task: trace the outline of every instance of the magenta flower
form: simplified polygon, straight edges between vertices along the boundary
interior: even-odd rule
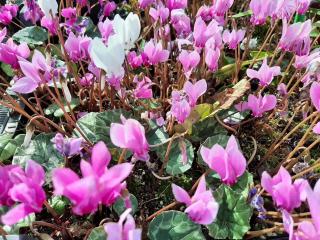
[[[189,52],[185,50],[182,50],[178,58],[178,59],[181,63],[183,67],[184,72],[186,77],[189,78],[194,68],[196,68],[200,61],[200,56],[198,52],[196,51]]]
[[[139,7],[143,9],[147,7],[156,1],[154,0],[138,0],[139,6]]]
[[[65,48],[71,60],[74,61],[84,60],[84,59],[88,58],[89,54],[88,50],[92,39],[88,37],[79,36],[75,36],[73,32],[70,32],[68,38],[65,43]]]
[[[220,49],[218,48],[215,49],[207,48],[205,50],[205,61],[210,71],[216,71],[218,69],[218,65],[220,56]]]
[[[185,82],[183,89],[186,93],[188,97],[188,100],[191,108],[195,106],[197,101],[207,90],[207,83],[205,79],[201,79],[203,80],[197,81],[197,82],[193,84],[193,83],[189,81]]]
[[[144,50],[144,52],[147,57],[150,64],[153,65],[167,61],[169,57],[169,51],[163,49],[161,42],[156,43],[152,40],[151,40],[145,45]]]
[[[52,141],[54,144],[55,149],[62,155],[66,157],[69,157],[80,153],[82,146],[81,146],[84,141],[82,138],[75,138],[65,139],[63,135],[61,133],[57,133],[53,139],[52,140]]]
[[[7,34],[7,29],[6,28],[2,28],[4,29],[0,30],[0,43],[2,43],[2,42],[6,36]]]
[[[224,16],[225,14],[232,5],[234,1],[235,0],[214,0],[213,3],[214,3],[213,6],[213,13],[218,16]]]
[[[19,93],[30,93],[34,91],[40,84],[45,82],[49,82],[52,78],[51,70],[52,70],[51,66],[48,65],[46,60],[44,56],[37,50],[35,50],[32,58],[32,62],[29,62],[23,59],[22,58],[19,62],[21,69],[25,76],[21,78],[12,86],[12,90]]]
[[[107,1],[104,7],[103,12],[104,17],[109,17],[114,10],[116,10],[117,6],[115,2],[113,1]]]
[[[205,46],[208,39],[216,35],[221,35],[222,27],[213,19],[208,25],[208,27],[206,24],[202,19],[201,17],[198,17],[195,22],[193,35],[195,43],[195,46],[202,48]]]
[[[229,30],[225,30],[223,33],[222,38],[224,42],[224,43],[228,44],[230,50],[231,49],[236,49],[238,45],[244,38],[245,34],[245,30],[236,30],[234,29],[230,32]]]
[[[182,9],[186,8],[188,4],[188,0],[165,0],[167,8],[171,11],[175,9]]]
[[[26,21],[30,20],[33,24],[37,24],[35,23],[40,20],[43,16],[44,15],[38,4],[35,0],[25,0],[24,2],[24,6],[22,10],[24,11],[24,18]]]
[[[19,9],[18,5],[13,4],[5,4],[4,6],[0,7],[0,23],[2,23],[4,25],[9,25],[11,22],[13,18],[17,16],[18,10]]]
[[[141,229],[137,229],[135,223],[134,218],[130,215],[131,209],[132,208],[129,208],[121,214],[119,221],[116,223],[106,223],[104,226],[105,232],[107,233],[108,239],[113,240],[141,240],[142,231]]]
[[[218,212],[219,206],[215,200],[212,194],[211,190],[207,190],[205,178],[206,177],[202,176],[196,191],[194,195],[191,198],[189,195],[184,189],[172,183],[172,188],[173,194],[176,200],[187,205],[187,207],[185,210],[191,220],[196,223],[206,225],[213,223],[216,218]]]
[[[22,43],[18,45],[14,43],[13,39],[9,38],[6,43],[0,43],[0,61],[7,64],[11,65],[12,68],[17,69],[19,68],[18,57],[24,58],[28,58],[30,54],[30,51],[27,44],[26,43]]]
[[[297,13],[301,15],[306,13],[310,5],[311,1],[312,0],[295,0],[297,7]]]
[[[203,159],[209,166],[213,170],[218,173],[223,183],[228,185],[232,185],[236,183],[238,178],[244,174],[246,167],[246,160],[239,148],[236,140],[233,134],[229,139],[227,145],[225,149],[216,143],[211,149],[201,146],[200,152]]]
[[[116,123],[111,123],[110,133],[110,137],[113,144],[118,147],[132,151],[134,153],[134,157],[138,160],[147,161],[149,160],[149,153],[148,155],[149,146],[145,134],[145,130],[143,126],[136,120],[132,119],[126,119],[122,116],[122,124]]]
[[[161,4],[159,4],[158,3],[157,8],[150,8],[149,13],[149,14],[152,18],[154,22],[158,21],[159,20],[162,25],[168,18],[170,14],[170,13],[169,9],[165,7]]]
[[[268,86],[272,81],[274,77],[279,75],[281,74],[281,70],[279,66],[271,67],[268,66],[267,62],[267,58],[265,58],[259,70],[258,71],[251,69],[247,69],[247,76],[251,79],[258,79],[261,86]]]
[[[184,92],[174,90],[172,93],[172,100],[170,113],[175,117],[179,124],[182,124],[187,119],[191,112],[191,108],[189,103],[184,95]]]
[[[42,16],[41,22],[41,26],[45,27],[52,36],[58,35],[56,34],[58,33],[59,19],[57,18],[53,18],[44,16],[43,18]]]
[[[148,58],[145,53],[141,53],[140,55],[137,55],[137,53],[133,51],[132,51],[127,54],[127,58],[128,62],[132,68],[136,68],[140,67],[144,64],[148,64]]]
[[[113,34],[114,34],[113,26],[112,22],[108,19],[107,19],[103,22],[99,22],[98,24],[98,28],[101,34],[101,36],[105,42],[108,42],[109,37]]]
[[[95,212],[97,210],[99,203],[109,206],[115,202],[117,198],[121,195],[121,191],[126,187],[126,183],[124,181],[132,171],[133,165],[128,163],[119,164],[110,168],[107,168],[111,160],[111,156],[107,148],[103,142],[99,142],[92,148],[91,163],[81,159],[80,167],[83,178],[79,178],[77,174],[70,169],[66,168],[53,169],[52,178],[55,191],[55,195],[62,195],[70,199],[70,200],[73,205],[73,212],[79,215],[82,215]]]
[[[279,0],[277,1],[273,1],[271,4],[271,17],[274,19],[286,19],[288,22],[290,18],[293,14],[294,14],[297,8],[295,1],[296,0]]]
[[[209,7],[209,6],[204,5],[202,6],[198,9],[198,11],[196,17],[200,17],[205,21],[207,22],[213,19],[213,7]]]
[[[279,48],[284,51],[294,52],[296,55],[301,56],[309,54],[311,41],[310,37],[310,33],[312,29],[312,26],[310,18],[308,21],[295,23],[289,26],[288,25],[286,20],[283,21],[283,25],[282,36],[279,42]]]
[[[285,209],[286,211],[291,212],[295,208],[300,207],[301,203],[302,194],[306,186],[307,182],[306,180],[298,179],[293,183],[290,175],[285,168],[281,167],[278,172],[273,178],[267,172],[263,172],[261,180],[261,184],[264,189],[272,196],[273,200],[279,208]]]
[[[138,76],[135,76],[133,82],[137,84],[137,85],[134,91],[134,97],[138,99],[148,99],[152,98],[153,93],[152,90],[151,86],[153,85],[152,81],[147,77],[143,77],[140,81]]]
[[[316,50],[309,55],[297,56],[296,54],[295,59],[295,63],[293,65],[296,69],[300,69],[307,68],[310,63],[318,58],[320,58],[320,51],[318,50]]]
[[[253,14],[250,21],[251,21],[252,24],[256,25],[260,25],[265,24],[267,17],[270,16],[273,9],[272,8],[272,1],[274,0],[251,0],[249,7],[250,7],[250,10],[252,10]]]
[[[10,165],[6,166],[0,166],[0,206],[12,206],[14,203],[14,199],[13,201],[9,194],[9,190],[14,186],[14,183],[11,181],[10,176],[14,171],[20,172],[21,170],[22,169],[18,166],[14,165]]]
[[[94,75],[91,73],[86,73],[81,79],[80,77],[80,82],[81,86],[86,87],[92,86],[92,85],[94,81]]]
[[[310,89],[310,97],[312,102],[314,106],[317,110],[319,113],[320,111],[320,83],[317,82],[313,82]]]
[[[266,95],[262,97],[260,94],[259,97],[253,96],[255,95],[250,94],[248,98],[248,102],[242,102],[236,105],[235,106],[238,111],[243,111],[250,110],[252,111],[252,115],[256,117],[262,117],[263,113],[271,110],[275,108],[277,103],[277,98],[273,95]]]
[[[21,202],[15,206],[4,215],[0,218],[2,222],[7,225],[12,225],[18,222],[27,216],[32,213],[36,213],[41,212],[43,203],[46,199],[45,193],[42,187],[45,181],[45,173],[42,166],[32,160],[28,160],[26,165],[25,172],[20,167],[14,168],[8,173],[10,180],[13,184],[8,193],[11,199],[15,202]]]
[[[191,21],[189,17],[185,12],[183,9],[177,9],[171,11],[171,23],[176,32],[177,36],[182,37],[187,37],[191,32]]]

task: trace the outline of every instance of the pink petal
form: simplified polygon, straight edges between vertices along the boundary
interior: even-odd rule
[[[93,170],[100,176],[104,173],[105,169],[109,163],[111,159],[111,155],[108,149],[104,143],[103,142],[99,142],[92,148],[91,162]]]
[[[28,160],[26,166],[26,175],[35,182],[40,185],[43,185],[45,181],[45,172],[41,165],[32,160]]]
[[[174,184],[172,184],[172,191],[175,198],[175,199],[179,202],[185,203],[188,207],[191,203],[191,199],[188,193],[182,188]]]
[[[28,215],[33,212],[31,209],[24,204],[19,204],[11,209],[11,210],[1,217],[1,221],[5,224],[8,225],[12,225],[17,223]]]
[[[57,195],[63,195],[65,187],[72,183],[73,183],[79,180],[79,178],[77,174],[70,169],[66,168],[61,168],[59,169],[54,169],[52,173],[52,178],[54,189],[55,189],[54,194]]]
[[[121,124],[116,123],[112,123],[111,125],[110,132],[110,136],[111,140],[114,145],[119,147],[122,148],[126,148],[125,134],[125,130],[123,125]]]
[[[11,88],[12,91],[23,94],[31,93],[37,89],[38,85],[38,83],[32,79],[28,77],[22,77],[14,83],[14,84]]]

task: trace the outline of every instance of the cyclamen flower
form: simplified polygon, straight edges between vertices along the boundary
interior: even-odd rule
[[[184,122],[189,116],[191,112],[191,108],[189,103],[184,94],[184,92],[174,90],[172,93],[172,100],[170,112],[176,119],[180,125],[181,124],[184,123]]]
[[[178,59],[181,63],[183,67],[184,72],[186,77],[189,78],[194,68],[196,68],[200,61],[200,56],[198,52],[196,51],[189,52],[183,49],[178,58]]]
[[[176,9],[171,11],[171,23],[176,32],[177,36],[182,37],[186,37],[192,32],[191,29],[191,21],[189,17],[185,12],[183,9]]]
[[[119,240],[141,240],[142,231],[141,229],[137,229],[135,223],[134,218],[130,215],[130,211],[133,209],[129,208],[121,214],[119,221],[116,223],[107,223],[104,225],[104,229],[107,234],[108,238],[108,239]]]
[[[188,4],[188,0],[165,0],[167,8],[171,11],[175,9],[182,9],[186,8]]]
[[[94,81],[94,75],[91,73],[86,73],[80,80],[80,82],[81,86],[86,87],[92,86],[92,85]]]
[[[230,33],[229,30],[225,30],[223,33],[222,38],[225,43],[228,44],[230,50],[231,49],[236,49],[238,45],[243,39],[245,35],[245,30],[238,30],[233,29]]]
[[[138,0],[139,6],[139,7],[143,9],[147,7],[156,1],[154,0]]]
[[[17,5],[5,4],[4,6],[0,7],[0,23],[1,23],[5,25],[9,25],[11,22],[13,18],[17,16],[18,10],[19,9]]]
[[[295,1],[297,0],[276,0],[278,1],[273,1],[271,4],[271,17],[274,19],[283,19],[281,20],[287,19],[285,20],[289,21],[290,17],[294,14],[297,8]]]
[[[282,83],[278,85],[277,90],[279,91],[280,95],[285,96],[287,96],[288,93],[286,84]]]
[[[250,4],[249,5],[250,9],[253,13],[253,14],[250,21],[251,21],[252,24],[257,25],[261,25],[265,24],[267,17],[271,15],[272,7],[273,9],[272,2],[274,0],[251,0]]]
[[[213,13],[218,16],[224,16],[225,14],[232,5],[234,1],[235,0],[214,0],[213,3]]]
[[[115,202],[121,195],[121,191],[126,187],[126,183],[124,181],[132,171],[133,165],[129,163],[118,164],[110,168],[106,167],[110,164],[111,157],[110,153],[103,142],[99,142],[92,149],[91,161],[90,163],[82,159],[80,165],[81,172],[83,177],[81,178],[69,168],[59,168],[53,170],[52,177],[55,195],[62,195],[70,199],[73,206],[73,212],[78,215],[82,215],[95,212],[100,204],[103,204],[109,206]]]
[[[202,176],[199,182],[199,184],[194,195],[191,198],[189,195],[184,189],[172,183],[172,189],[175,199],[179,202],[181,202],[187,205],[187,207],[185,210],[191,220],[196,223],[206,225],[213,223],[216,218],[218,212],[219,206],[215,200],[212,194],[211,190],[207,190],[205,178],[206,177]]]
[[[295,0],[297,7],[297,13],[301,15],[305,14],[307,11],[311,3],[311,0]]]
[[[154,40],[150,40],[145,46],[144,48],[144,52],[147,57],[150,64],[153,65],[167,61],[169,57],[169,51],[165,49],[163,49],[161,42],[155,43]]]
[[[215,7],[211,7],[204,5],[202,6],[198,9],[198,11],[196,17],[200,17],[205,21],[207,22],[212,20],[213,18],[213,8]]]
[[[117,6],[115,2],[113,1],[107,1],[104,7],[103,12],[104,17],[106,17],[106,18],[110,16],[113,11],[116,10]]]
[[[294,52],[296,55],[301,56],[309,54],[311,42],[310,33],[312,29],[311,19],[304,22],[301,22],[295,23],[289,26],[288,25],[286,20],[284,20],[283,23],[283,27],[282,36],[279,42],[279,47],[280,49],[285,51]]]
[[[89,55],[89,46],[92,39],[88,37],[79,36],[75,36],[71,31],[65,43],[65,49],[69,56],[72,61],[77,61],[86,59]]]
[[[317,134],[320,134],[320,122],[318,122],[313,128],[313,132]]]
[[[81,144],[85,141],[81,138],[75,138],[65,139],[63,135],[61,133],[57,133],[53,139],[52,140],[52,141],[54,144],[55,149],[62,155],[66,157],[68,157],[72,156],[76,154],[79,154],[82,148]]]
[[[138,160],[147,161],[149,160],[149,153],[148,155],[149,146],[145,134],[145,130],[143,126],[136,120],[132,119],[126,119],[122,116],[122,124],[116,123],[111,123],[110,133],[110,137],[113,144],[118,147],[132,151],[134,153],[134,157]]]
[[[310,54],[301,56],[295,56],[295,63],[293,65],[296,69],[300,69],[307,68],[310,63],[315,60],[319,58],[320,60],[320,50],[318,49],[314,51],[309,55]]]
[[[138,99],[148,99],[152,98],[152,94],[153,95],[151,86],[153,85],[152,81],[147,77],[143,77],[140,81],[138,76],[135,76],[133,82],[137,84],[137,85],[134,91],[134,97]]]
[[[32,62],[30,62],[26,60],[20,60],[19,62],[21,69],[25,76],[16,81],[12,87],[12,90],[19,93],[30,93],[32,92],[42,83],[48,82],[52,80],[52,76],[51,72],[52,68],[48,65],[46,60],[42,53],[37,50],[35,50],[32,58]]]
[[[107,19],[103,22],[99,22],[98,24],[98,28],[101,34],[101,35],[105,42],[108,42],[109,37],[113,34],[114,34],[113,26],[111,21],[108,19]]]
[[[15,206],[4,215],[0,218],[2,222],[7,225],[12,225],[18,222],[27,216],[32,213],[36,213],[41,212],[43,203],[46,199],[45,193],[42,187],[45,181],[45,173],[42,166],[32,160],[27,160],[25,171],[24,171],[19,167],[12,169],[7,175],[13,184],[8,193],[11,199],[15,202],[19,202],[19,204]]]
[[[297,180],[293,183],[290,175],[285,168],[281,167],[278,172],[273,178],[267,172],[263,172],[261,180],[261,184],[264,189],[272,196],[273,200],[278,207],[287,211],[290,212],[295,208],[299,207],[301,204],[301,195],[305,189],[307,182],[306,180],[300,179]]]
[[[207,83],[205,79],[202,79],[193,84],[193,83],[189,81],[185,82],[183,89],[187,95],[190,106],[190,107],[194,107],[195,106],[198,99],[200,97],[207,91]]]
[[[256,117],[262,117],[263,113],[271,110],[275,108],[277,103],[277,98],[273,95],[266,95],[262,97],[261,94],[257,97],[251,94],[250,94],[248,98],[248,102],[242,102],[236,105],[235,106],[238,111],[252,110],[252,115]]]
[[[312,102],[314,106],[317,110],[319,113],[320,111],[320,83],[317,82],[313,82],[310,89],[310,97]]]
[[[233,134],[229,139],[227,145],[225,149],[220,145],[216,144],[210,149],[203,146],[201,147],[200,152],[203,159],[209,166],[213,170],[218,173],[223,183],[230,185],[234,185],[239,177],[242,176],[245,171],[246,167],[246,160],[239,148],[236,140]]]
[[[147,64],[148,62],[148,58],[144,52],[143,52],[138,56],[136,52],[132,51],[127,54],[127,58],[128,62],[132,68],[136,68],[140,67],[144,64]]]
[[[43,13],[38,4],[35,0],[24,0],[24,6],[22,10],[22,11],[24,14],[24,18],[27,22],[29,19],[33,24],[37,24],[35,23],[42,18],[44,14]]]
[[[209,39],[214,36],[219,35],[221,36],[222,28],[217,22],[217,21],[213,19],[208,25],[208,27],[206,24],[202,19],[201,17],[198,17],[195,22],[193,35],[196,47],[203,48],[208,40]]]
[[[150,8],[149,13],[149,14],[155,22],[159,20],[162,25],[168,18],[170,14],[170,13],[169,9],[165,7],[161,4],[158,4],[156,9],[154,8]]]
[[[58,4],[56,0],[38,0],[38,4],[41,9],[43,12],[46,18],[50,19],[55,16],[58,12]]]
[[[9,194],[9,190],[14,186],[14,184],[10,179],[10,175],[15,171],[19,172],[21,170],[19,166],[13,165],[9,165],[7,166],[0,166],[0,206],[10,206],[14,205],[15,202],[14,201],[10,196]]]
[[[220,56],[220,49],[218,48],[214,49],[206,48],[205,51],[205,61],[210,71],[216,71],[218,69],[218,65]]]
[[[29,57],[30,53],[30,51],[27,44],[26,43],[22,43],[19,45],[15,44],[12,38],[9,38],[6,43],[0,43],[0,61],[6,64],[9,64],[12,68],[16,69],[20,68],[19,67],[18,57],[25,58],[25,59]]]
[[[261,86],[268,86],[272,81],[274,77],[279,75],[281,74],[281,70],[279,66],[271,67],[268,66],[267,62],[267,58],[265,58],[259,70],[258,71],[251,69],[247,69],[247,74],[250,79],[258,79]]]

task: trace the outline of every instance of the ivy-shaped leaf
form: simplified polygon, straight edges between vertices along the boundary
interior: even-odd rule
[[[201,230],[201,226],[192,222],[185,213],[177,211],[168,211],[162,213],[156,217],[150,222],[148,230],[148,236],[150,240],[204,240],[205,238]]]
[[[120,116],[122,115],[127,118],[131,115],[129,113],[122,110],[111,110],[113,111],[100,112],[102,113],[94,112],[88,113],[77,121],[77,125],[91,142],[96,143],[99,141],[103,141],[110,147],[114,147],[111,142],[110,137],[110,127],[111,123],[115,123],[116,122],[121,123]],[[75,129],[72,134],[76,137],[81,137],[81,134]]]
[[[34,138],[27,147],[23,146],[17,148],[15,153],[13,159],[12,163],[24,166],[26,161],[30,159],[34,160],[40,164],[50,173],[52,169],[63,166],[64,161],[63,156],[59,154],[54,147],[54,145],[51,141],[55,134],[49,134],[41,133]]]
[[[20,43],[26,43],[31,46],[33,47],[35,45],[41,45],[48,39],[48,35],[46,30],[44,28],[37,26],[33,26],[29,27],[26,27],[15,33],[12,37],[14,40]]]
[[[103,227],[96,227],[98,228],[94,228],[91,232],[88,238],[88,240],[106,240],[107,238],[107,234],[105,232]]]
[[[53,103],[46,108],[44,112],[47,115],[52,115],[52,114],[56,117],[62,117],[64,114],[63,110],[60,108],[58,104],[54,103]],[[70,104],[69,102],[70,108],[68,106],[66,101],[63,98],[62,103],[64,106],[64,108],[67,113],[71,111],[70,110],[71,107],[71,110],[75,109],[80,103],[79,99],[77,98],[72,98]]]
[[[219,209],[217,217],[214,223],[207,226],[209,231],[209,235],[215,239],[241,239],[244,235],[250,228],[250,219],[252,215],[252,209],[250,205],[247,201],[246,197],[226,185],[221,185],[214,193],[215,198],[219,205]]]
[[[185,139],[175,139],[172,144],[171,147],[169,154],[169,159],[165,168],[167,173],[174,176],[180,174],[181,174],[187,171],[191,168],[194,158],[194,152],[192,144],[187,140]],[[163,162],[164,162],[166,153],[168,146],[169,143],[167,143],[156,149],[157,154],[161,160]]]
[[[10,138],[13,136],[10,134],[2,134],[4,135],[0,135],[0,161],[4,161],[10,159],[14,154],[17,148],[21,146],[24,140],[25,135],[23,134],[17,135],[14,139]]]
[[[118,215],[119,216],[127,209],[124,202],[123,198],[119,198],[113,205],[112,207],[113,209]],[[132,211],[129,213],[132,215],[134,215],[138,209],[138,201],[136,197],[132,194],[130,194],[130,199]]]

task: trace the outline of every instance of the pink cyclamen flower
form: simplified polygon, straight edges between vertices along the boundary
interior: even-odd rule
[[[232,5],[234,1],[235,0],[213,0],[213,13],[218,16],[224,16],[225,14]]]
[[[191,108],[189,103],[185,96],[184,97],[184,92],[174,90],[172,93],[172,101],[170,113],[175,117],[179,124],[182,124],[189,116],[191,112]]]
[[[271,4],[271,17],[274,19],[286,19],[288,22],[290,18],[293,14],[294,14],[297,8],[295,1],[296,0],[276,0],[278,1],[273,1]]]
[[[195,106],[198,99],[200,97],[207,91],[207,83],[205,79],[202,79],[193,84],[193,83],[189,81],[185,82],[183,89],[187,95],[190,106],[190,107],[194,107]]]
[[[4,28],[0,30],[0,43],[2,43],[2,42],[6,36],[7,34],[7,30],[8,29]]]
[[[196,17],[200,17],[205,21],[207,22],[212,20],[213,18],[213,7],[209,7],[209,6],[204,5],[202,6],[198,9],[198,11]]]
[[[83,177],[81,178],[69,168],[60,168],[53,170],[52,178],[55,191],[55,195],[62,195],[70,199],[73,206],[73,212],[78,215],[82,215],[95,212],[100,204],[103,204],[109,206],[115,202],[121,195],[121,191],[126,187],[126,183],[124,181],[132,171],[133,165],[128,163],[119,164],[110,168],[106,167],[110,164],[111,157],[110,153],[103,142],[99,142],[92,149],[91,161],[90,163],[82,159],[80,165],[81,172]]]
[[[236,183],[238,178],[244,174],[246,167],[246,160],[239,148],[236,140],[233,134],[229,139],[227,145],[225,149],[221,146],[216,143],[211,149],[203,146],[201,147],[200,152],[203,159],[209,166],[213,170],[218,173],[223,183],[228,185],[232,185]]]
[[[13,201],[9,194],[9,190],[14,186],[14,183],[11,181],[10,176],[14,171],[16,171],[20,172],[20,167],[15,165],[10,165],[6,166],[0,166],[0,206],[12,206],[14,203],[14,199]]]
[[[191,32],[191,21],[189,17],[185,12],[183,9],[177,9],[171,11],[171,23],[176,32],[177,36],[182,37],[187,37]]]
[[[68,38],[65,43],[65,48],[71,60],[74,61],[84,60],[84,59],[88,58],[89,54],[88,49],[91,42],[91,38],[87,37],[79,36],[75,36],[73,32],[70,32]]]
[[[210,71],[216,71],[218,69],[218,65],[220,56],[220,50],[219,48],[213,49],[206,48],[205,51],[205,61]]]
[[[320,111],[320,83],[317,82],[313,82],[310,89],[310,97],[312,102],[314,106],[317,110],[319,113]]]
[[[319,135],[320,135],[320,122],[318,122],[313,128],[313,132]]]
[[[208,225],[214,222],[216,218],[218,212],[219,206],[215,200],[212,194],[211,190],[207,190],[205,177],[203,175],[200,180],[199,184],[194,195],[191,198],[186,190],[172,183],[172,189],[175,199],[179,202],[181,202],[187,205],[187,207],[184,212],[187,213],[190,219],[194,222],[200,224]]]
[[[284,83],[282,83],[278,85],[277,90],[279,91],[280,95],[285,96],[287,96],[288,93],[286,84]]]
[[[74,138],[66,139],[61,133],[57,133],[53,139],[52,140],[52,141],[54,144],[55,149],[62,155],[66,157],[69,157],[74,155],[79,154],[82,148],[82,143],[85,141],[81,138]]]
[[[271,15],[272,7],[272,1],[274,0],[251,0],[250,5],[249,4],[250,9],[253,13],[253,14],[250,21],[251,21],[252,24],[257,25],[261,25],[265,24],[267,17]]]
[[[169,56],[169,51],[164,49],[163,48],[161,42],[156,43],[152,40],[151,40],[145,45],[144,50],[144,52],[148,58],[149,63],[152,65],[156,65],[156,64],[164,62],[168,60]]]
[[[294,208],[300,207],[301,203],[302,194],[305,189],[307,182],[306,180],[300,179],[297,180],[293,183],[290,175],[285,168],[281,167],[278,172],[273,178],[267,172],[263,172],[261,180],[261,184],[264,189],[272,196],[273,200],[278,207],[284,209],[290,213]]]
[[[86,87],[92,86],[92,85],[94,81],[94,75],[91,73],[86,73],[81,79],[80,77],[80,82],[81,86]]]
[[[236,49],[238,45],[244,38],[245,34],[245,30],[236,30],[234,29],[230,32],[229,30],[225,30],[223,33],[222,38],[224,42],[224,43],[228,44],[230,50],[231,49]]]
[[[145,134],[145,130],[143,126],[136,120],[132,119],[126,119],[122,116],[122,124],[116,123],[112,123],[110,130],[110,137],[113,144],[118,147],[132,151],[134,153],[134,157],[138,160],[147,161],[149,160],[149,153],[148,155],[149,146]]]
[[[32,58],[32,62],[27,61],[23,59],[22,58],[19,62],[21,69],[25,76],[21,78],[12,86],[12,90],[19,93],[30,93],[34,91],[40,84],[45,82],[49,82],[52,78],[51,70],[52,70],[51,66],[48,65],[46,60],[42,53],[37,50],[35,50]]]
[[[152,94],[153,95],[151,86],[153,85],[152,81],[147,77],[143,77],[140,81],[138,76],[135,76],[133,82],[137,84],[137,85],[134,91],[134,97],[138,99],[148,99],[152,98]]]
[[[117,240],[141,240],[142,231],[141,229],[137,229],[135,223],[134,218],[130,215],[130,211],[133,209],[129,208],[121,214],[119,221],[116,223],[111,222],[104,225],[104,229],[107,234],[108,238],[108,239]]]
[[[139,6],[139,7],[143,9],[147,7],[156,1],[154,0],[138,0]]]
[[[0,61],[6,64],[10,64],[12,68],[17,69],[19,68],[18,57],[25,58],[25,59],[29,57],[30,53],[30,51],[27,44],[26,43],[22,43],[19,45],[15,44],[12,38],[9,38],[6,43],[0,43]]]
[[[103,12],[104,17],[109,17],[114,10],[116,10],[117,6],[117,4],[113,1],[107,1],[104,7]]]
[[[310,5],[311,1],[312,0],[295,0],[297,7],[297,13],[301,15],[306,13]]]
[[[187,78],[189,78],[194,68],[196,68],[200,61],[200,56],[198,52],[196,51],[189,52],[186,50],[182,50],[178,58],[178,59],[181,63],[183,67],[184,72]]]
[[[318,49],[307,55],[299,56],[296,55],[295,58],[295,63],[293,65],[296,69],[300,69],[307,68],[310,63],[318,58],[320,58],[320,49]]]
[[[188,0],[165,0],[167,8],[171,11],[175,9],[182,9],[186,8],[188,4]]]
[[[59,19],[55,17],[53,18],[44,16],[43,18],[42,16],[41,22],[41,26],[45,27],[52,36],[53,36],[57,35],[58,31],[59,21]]]
[[[42,18],[44,14],[43,13],[37,2],[34,0],[27,0],[29,1],[24,1],[24,13],[23,15],[25,20],[28,21],[30,20],[33,24],[37,24],[35,23]]]
[[[267,58],[265,58],[259,70],[258,71],[251,69],[247,69],[247,74],[250,79],[258,79],[261,86],[268,86],[272,81],[274,77],[279,75],[281,74],[281,70],[279,66],[269,67],[267,63]]]
[[[263,113],[271,110],[275,108],[277,103],[277,98],[273,95],[268,95],[256,97],[255,95],[250,94],[248,98],[248,102],[242,102],[236,105],[235,106],[238,111],[252,110],[252,115],[256,117],[262,117]]]
[[[218,23],[217,21],[213,19],[208,25],[208,27],[206,24],[202,19],[201,17],[198,17],[195,22],[193,35],[195,44],[196,47],[203,48],[206,44],[207,40],[216,35],[220,35],[221,37],[222,28]]]
[[[157,8],[150,8],[149,13],[149,14],[155,22],[159,20],[162,25],[168,18],[170,14],[170,13],[169,9],[165,7],[161,4],[159,4],[158,3]]]
[[[44,170],[42,166],[32,160],[27,160],[25,171],[24,171],[19,167],[9,171],[9,177],[13,185],[9,191],[8,194],[14,202],[19,202],[19,204],[15,206],[4,215],[0,218],[2,222],[7,225],[12,225],[18,222],[27,216],[32,213],[36,213],[41,212],[43,203],[46,199],[45,193],[42,187],[45,181],[45,174]]]
[[[127,54],[127,58],[128,62],[132,68],[136,68],[140,67],[144,64],[148,64],[148,58],[144,52],[139,55],[137,55],[137,53],[133,51],[132,51]]]
[[[310,33],[312,29],[312,26],[310,18],[308,21],[291,24],[289,27],[286,20],[283,21],[283,25],[282,36],[279,42],[279,47],[280,49],[285,51],[294,52],[296,55],[301,56],[309,54],[311,42]]]
[[[104,41],[107,42],[108,42],[109,37],[113,34],[114,34],[113,25],[111,20],[107,19],[103,22],[99,22],[98,24],[98,28]]]
[[[18,5],[7,4],[1,7],[0,8],[0,23],[2,23],[4,25],[9,25],[11,22],[13,18],[17,16],[18,10],[19,9]]]

